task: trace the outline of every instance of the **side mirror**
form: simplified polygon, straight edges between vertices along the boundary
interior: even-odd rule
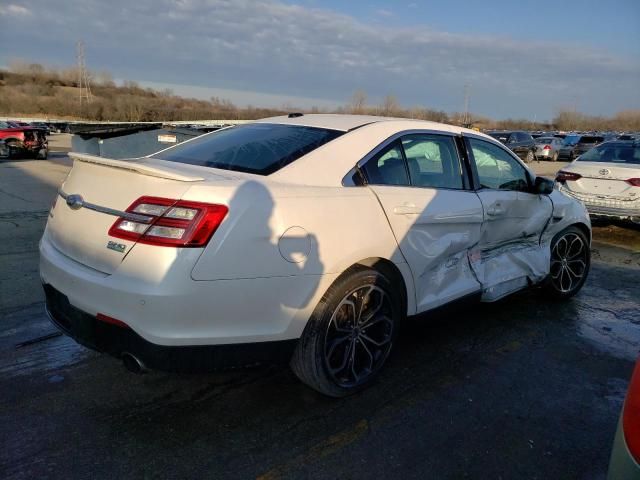
[[[547,195],[551,194],[553,192],[555,181],[543,177],[537,176],[534,183],[534,193],[540,194]]]

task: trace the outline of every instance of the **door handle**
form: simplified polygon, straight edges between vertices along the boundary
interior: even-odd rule
[[[404,203],[404,204],[394,207],[393,212],[398,215],[405,215],[420,214],[422,210],[415,205],[416,204],[410,203]]]
[[[503,215],[507,212],[506,211],[502,205],[498,203],[491,205],[487,210],[487,214],[488,216],[492,216],[494,217]]]

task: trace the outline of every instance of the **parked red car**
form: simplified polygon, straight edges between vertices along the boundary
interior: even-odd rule
[[[7,157],[12,158],[23,156],[34,157],[40,159],[46,159],[48,155],[48,141],[46,137],[46,133],[41,129],[33,127],[18,127],[12,128],[0,129],[0,142],[3,142],[5,148],[0,148],[0,153]]]

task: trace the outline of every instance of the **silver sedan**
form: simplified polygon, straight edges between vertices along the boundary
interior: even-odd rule
[[[535,139],[536,152],[535,153],[537,160],[545,160],[558,161],[559,151],[563,144],[563,139],[556,137],[539,137]]]

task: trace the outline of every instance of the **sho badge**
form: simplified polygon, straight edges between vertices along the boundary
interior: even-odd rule
[[[122,253],[126,250],[126,245],[118,243],[112,241],[108,241],[107,248],[113,250],[117,252]]]

